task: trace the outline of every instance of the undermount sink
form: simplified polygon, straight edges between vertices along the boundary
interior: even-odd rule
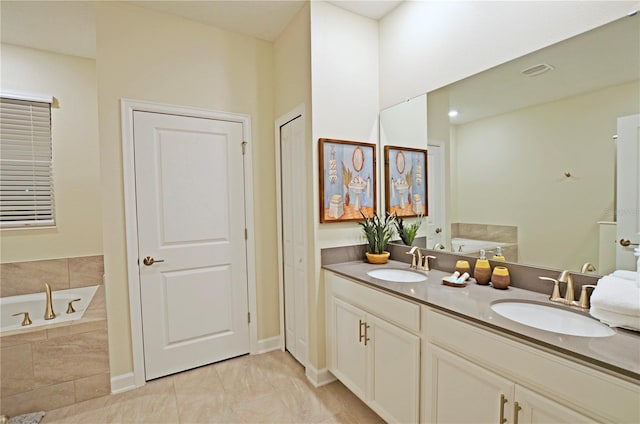
[[[615,334],[614,330],[590,317],[568,310],[557,307],[534,303],[518,301],[500,301],[492,304],[491,309],[498,314],[506,318],[531,327],[552,332],[574,336],[591,337],[607,337]]]
[[[375,269],[367,272],[368,275],[374,278],[382,280],[391,282],[406,283],[412,283],[423,282],[427,280],[427,276],[423,274],[416,272],[408,270],[400,269],[394,269],[384,268],[382,269]]]

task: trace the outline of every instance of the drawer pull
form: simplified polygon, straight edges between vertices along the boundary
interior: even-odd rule
[[[506,421],[506,419],[504,415],[504,409],[505,405],[507,402],[507,400],[504,394],[501,394],[500,397],[500,413],[499,424],[504,424]]]
[[[361,320],[359,320],[359,342],[362,342],[365,337],[365,335],[363,332],[363,325],[367,325]]]
[[[367,346],[367,342],[371,339],[368,336],[368,331],[367,331],[370,327],[365,321],[364,326],[364,345]]]
[[[515,402],[514,403],[514,411],[513,422],[514,424],[518,424],[518,419],[519,411],[522,409],[517,401]]]

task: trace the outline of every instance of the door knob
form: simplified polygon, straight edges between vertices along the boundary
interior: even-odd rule
[[[148,256],[143,259],[143,264],[147,266],[151,266],[155,263],[165,262],[164,261],[163,259],[154,259],[153,257],[149,256]]]
[[[435,233],[438,234],[442,232],[442,229],[439,227],[435,229]]]
[[[629,245],[637,246],[640,244],[638,243],[631,243],[630,240],[620,239],[619,243],[620,243],[621,246],[626,247],[631,246]]]

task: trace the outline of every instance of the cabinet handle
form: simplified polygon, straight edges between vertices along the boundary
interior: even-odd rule
[[[365,322],[364,325],[364,330],[365,328],[364,335],[364,345],[367,346],[367,342],[370,340],[367,334],[368,333],[367,329],[371,327]]]
[[[519,411],[522,409],[517,401],[515,402],[514,403],[514,411],[513,422],[514,424],[518,424],[518,419]]]
[[[506,419],[504,415],[504,407],[507,402],[507,400],[504,394],[501,394],[500,397],[500,413],[499,424],[504,424],[506,421]]]
[[[359,343],[363,341],[363,339],[365,336],[363,333],[362,329],[365,324],[362,320],[359,320]]]

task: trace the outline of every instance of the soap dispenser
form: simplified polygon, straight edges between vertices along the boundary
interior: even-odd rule
[[[505,261],[505,258],[502,251],[502,247],[497,245],[495,254],[492,259],[496,261]]]
[[[490,281],[491,277],[491,269],[488,259],[487,261],[485,250],[481,249],[480,252],[480,258],[476,261],[474,269],[474,277],[477,283],[481,285],[488,285]]]

